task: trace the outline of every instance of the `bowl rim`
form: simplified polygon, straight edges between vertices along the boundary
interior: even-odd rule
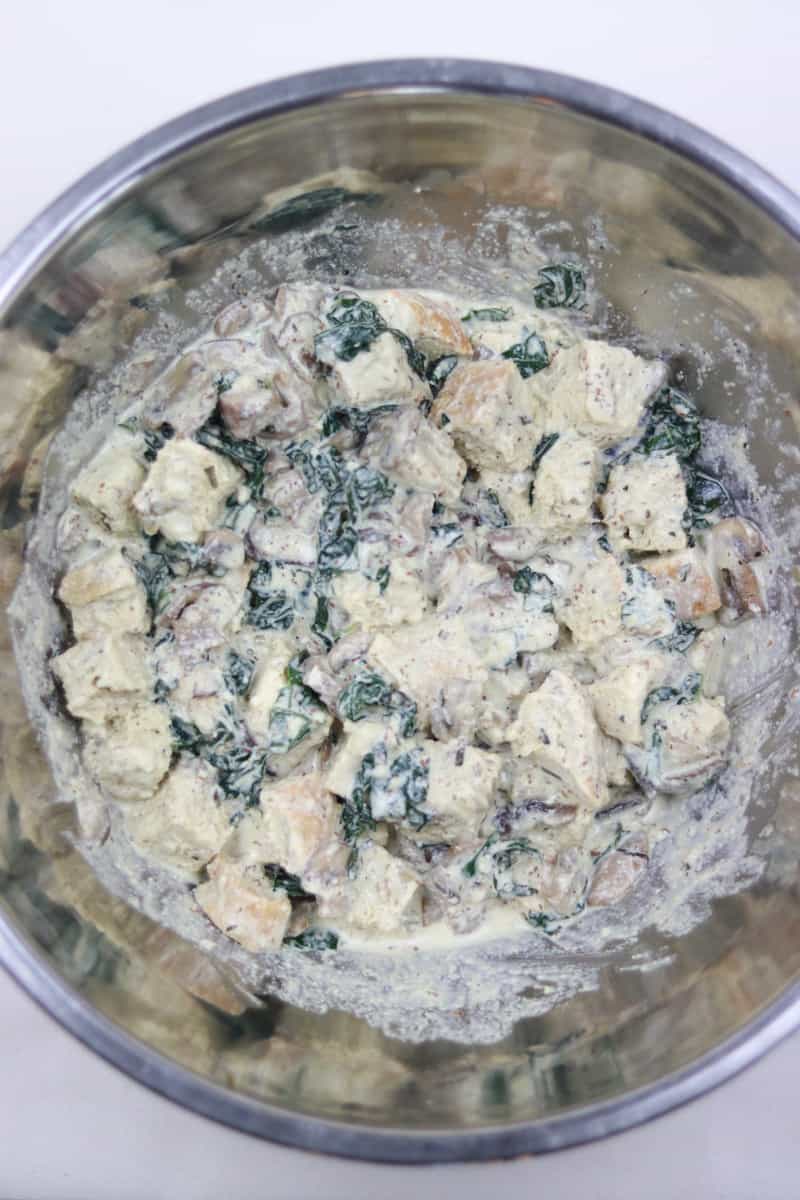
[[[283,1109],[209,1081],[138,1040],[101,1013],[47,962],[44,955],[18,925],[5,902],[0,900],[0,964],[42,1008],[85,1045],[132,1078],[190,1110],[238,1130],[282,1144],[360,1160],[406,1164],[494,1160],[560,1149],[596,1140],[644,1122],[696,1098],[740,1072],[800,1026],[800,981],[792,983],[734,1034],[684,1068],[621,1097],[574,1109],[546,1119],[457,1130],[405,1130],[354,1124]],[[297,74],[244,89],[189,111],[138,138],[87,173],[49,205],[0,253],[0,320],[18,294],[55,253],[91,216],[174,156],[228,130],[278,113],[327,102],[351,93],[412,91],[465,93],[544,100],[638,134],[698,164],[738,190],[800,242],[800,198],[747,157],[700,128],[660,108],[613,89],[556,72],[489,61],[445,58],[420,58],[355,63]]]

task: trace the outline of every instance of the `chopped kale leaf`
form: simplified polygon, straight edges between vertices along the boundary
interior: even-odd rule
[[[344,188],[331,186],[315,189],[290,198],[274,208],[271,212],[257,219],[251,226],[252,231],[261,234],[279,234],[303,227],[315,220],[330,213],[347,202],[356,201],[371,203],[377,199],[377,193],[361,192],[351,192]]]
[[[401,733],[406,737],[412,736],[416,730],[416,704],[374,672],[364,669],[342,691],[337,702],[337,712],[341,720],[359,721],[364,718],[370,708],[377,707],[388,713],[395,713],[399,717]]]
[[[229,651],[224,672],[225,681],[228,688],[236,694],[242,695],[248,691],[254,671],[254,663],[233,651]]]
[[[430,363],[427,368],[426,377],[434,397],[439,393],[449,376],[458,364],[458,357],[454,355],[446,355]]]
[[[697,626],[682,620],[678,620],[673,629],[669,634],[653,639],[653,645],[669,652],[680,653],[685,653],[690,647],[702,631]]]
[[[461,321],[475,320],[492,322],[496,323],[508,320],[512,313],[512,308],[492,307],[472,308],[461,317]]]
[[[304,900],[313,899],[313,895],[305,891],[299,877],[284,870],[279,864],[269,864],[264,867],[266,876],[271,880],[273,891],[283,891],[292,899]]]
[[[336,950],[340,942],[337,934],[332,931],[311,928],[297,935],[288,936],[283,939],[283,946],[306,952],[315,952]]]
[[[562,263],[541,268],[538,273],[540,282],[533,287],[535,305],[540,308],[553,308],[560,307],[581,309],[585,306],[586,285],[584,273],[576,264]]]
[[[552,448],[558,440],[560,433],[550,433],[542,437],[536,446],[533,457],[531,469],[534,477],[529,485],[528,500],[530,505],[533,505],[535,490],[535,476],[544,457]]]
[[[550,365],[549,355],[544,341],[537,333],[531,333],[522,341],[513,345],[501,353],[503,358],[509,359],[515,363],[521,376],[526,379]]]
[[[642,724],[646,722],[653,708],[658,705],[673,701],[677,704],[682,704],[695,698],[700,690],[702,679],[699,673],[691,672],[683,681],[679,687],[667,686],[658,687],[650,691],[646,697],[642,706],[640,720]]]
[[[658,394],[650,406],[645,431],[637,449],[646,455],[664,452],[674,453],[683,464],[688,463],[699,451],[701,443],[700,425],[696,407],[690,398],[675,388],[665,387]]]

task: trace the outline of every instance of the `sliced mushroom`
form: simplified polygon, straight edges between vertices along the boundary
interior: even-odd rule
[[[144,422],[153,429],[165,423],[169,424],[178,436],[189,436],[202,426],[213,413],[218,401],[223,380],[230,379],[238,372],[242,360],[251,346],[239,339],[223,339],[207,343],[187,352],[170,365],[145,391]]]
[[[536,553],[543,541],[543,536],[541,532],[534,528],[526,526],[509,526],[492,531],[488,537],[488,544],[491,551],[500,558],[510,562],[526,562]]]
[[[305,660],[302,666],[302,675],[304,684],[315,692],[329,708],[333,706],[342,688],[343,680],[337,677],[326,655],[314,655]]]
[[[214,329],[220,338],[229,338],[238,334],[246,328],[265,323],[273,314],[273,310],[266,302],[257,300],[236,300],[220,312],[214,323]]]
[[[719,591],[703,554],[696,547],[648,559],[646,563],[646,570],[653,576],[660,591],[675,604],[678,617],[683,620],[692,621],[719,609],[721,600]]]
[[[768,553],[768,547],[760,530],[750,521],[740,516],[723,520],[713,527],[707,538],[707,547],[716,571],[721,600],[725,610],[721,618],[728,624],[745,617],[763,615],[768,611],[767,578],[766,564],[762,561]]]
[[[373,635],[368,632],[359,631],[342,637],[329,652],[328,660],[333,671],[338,673],[346,665],[366,655]]]
[[[245,554],[244,542],[241,535],[231,530],[225,529],[215,529],[206,535],[203,546],[203,558],[211,569],[229,570],[240,567],[244,564]]]
[[[253,521],[248,531],[247,538],[253,557],[261,560],[272,559],[296,565],[313,567],[317,559],[317,540],[312,534],[303,532],[292,525],[284,522],[268,521],[259,516]]]
[[[616,903],[631,890],[647,867],[649,862],[647,841],[642,833],[631,837],[614,850],[605,855],[596,868],[587,900],[590,907],[604,906]]]

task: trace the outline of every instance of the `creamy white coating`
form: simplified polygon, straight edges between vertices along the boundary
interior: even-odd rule
[[[319,926],[350,944],[424,945],[529,922],[547,933],[590,907],[619,901],[646,868],[650,847],[635,811],[658,792],[682,801],[724,767],[729,734],[722,700],[713,699],[695,662],[719,611],[734,620],[764,610],[757,572],[767,549],[750,523],[711,510],[698,527],[687,521],[686,465],[672,446],[650,445],[665,368],[622,349],[562,331],[531,370],[526,359],[541,314],[533,307],[393,289],[356,294],[313,283],[281,287],[273,304],[235,305],[236,340],[203,339],[160,377],[72,486],[72,502],[93,525],[59,587],[77,643],[53,662],[71,712],[84,721],[85,763],[110,802],[124,802],[128,834],[143,854],[195,881],[195,903],[224,934],[255,953]],[[306,856],[295,844],[309,818],[324,832]],[[195,836],[184,812],[191,790],[201,796]],[[288,786],[289,807],[281,810],[275,790]],[[620,821],[594,819],[623,805]],[[215,330],[227,329],[235,315],[220,314]]]

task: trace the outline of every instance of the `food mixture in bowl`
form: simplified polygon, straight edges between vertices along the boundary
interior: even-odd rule
[[[287,944],[321,951],[362,942],[408,947],[431,929],[450,939],[532,927],[552,935],[587,909],[616,903],[647,873],[658,825],[648,818],[654,802],[681,805],[726,766],[730,729],[720,689],[721,664],[739,635],[738,621],[765,613],[771,564],[761,532],[734,510],[727,484],[698,463],[701,425],[693,401],[670,384],[664,363],[587,336],[578,319],[585,287],[581,269],[569,262],[541,269],[528,302],[398,289],[351,291],[316,282],[285,284],[264,301],[236,302],[148,387],[74,482],[57,540],[66,565],[57,593],[71,618],[72,644],[51,661],[69,711],[80,722],[83,762],[144,860],[184,880],[202,914],[226,936],[255,954]]]

